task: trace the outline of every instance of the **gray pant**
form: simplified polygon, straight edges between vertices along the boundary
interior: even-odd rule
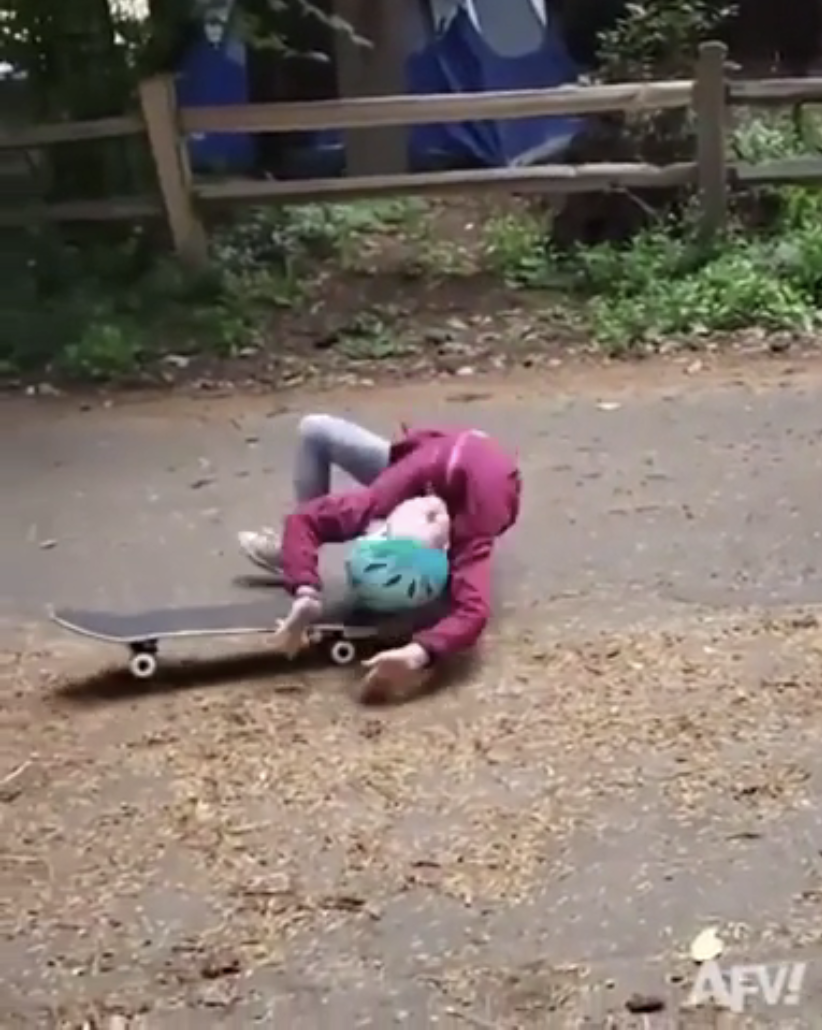
[[[330,493],[332,468],[338,467],[362,485],[369,485],[389,464],[390,442],[350,421],[324,414],[313,414],[303,417],[299,425],[297,450],[294,472],[294,489],[297,502],[301,503]]]

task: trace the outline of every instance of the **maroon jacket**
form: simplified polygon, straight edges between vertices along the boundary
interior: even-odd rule
[[[301,586],[321,587],[318,572],[318,550],[321,544],[347,542],[364,533],[372,520],[385,519],[402,501],[431,492],[445,500],[451,521],[450,566],[450,611],[441,621],[413,637],[434,660],[473,646],[485,628],[490,614],[490,557],[495,538],[507,531],[518,518],[521,482],[517,464],[492,439],[478,432],[424,429],[408,432],[392,445],[388,467],[370,486],[321,497],[305,504],[285,519],[281,561],[287,587],[295,592]]]

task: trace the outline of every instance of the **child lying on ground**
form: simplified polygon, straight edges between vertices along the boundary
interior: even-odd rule
[[[299,647],[306,629],[321,613],[321,585],[318,573],[318,550],[322,544],[352,541],[389,516],[405,518],[413,509],[401,510],[403,502],[430,495],[444,503],[449,521],[450,610],[438,623],[417,633],[409,644],[381,652],[365,663],[367,668],[363,700],[375,700],[422,686],[437,661],[473,646],[483,632],[490,614],[490,560],[494,542],[515,523],[519,512],[521,481],[515,461],[484,432],[429,429],[406,432],[392,443],[352,423],[321,414],[302,419],[295,473],[296,510],[285,518],[282,541],[272,530],[239,534],[240,547],[252,561],[281,576],[296,600],[273,645],[287,652]],[[340,467],[363,485],[343,493],[329,494],[332,466]]]

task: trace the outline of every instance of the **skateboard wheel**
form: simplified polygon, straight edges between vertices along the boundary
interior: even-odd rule
[[[152,654],[146,653],[139,653],[132,656],[129,663],[129,670],[134,677],[140,679],[146,679],[150,678],[155,674],[157,667],[157,660]]]
[[[345,640],[338,640],[332,646],[330,650],[331,660],[338,665],[346,665],[352,663],[356,657],[356,648],[352,642]]]

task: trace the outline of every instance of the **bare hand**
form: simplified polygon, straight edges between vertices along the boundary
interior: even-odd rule
[[[275,652],[289,658],[293,658],[306,647],[308,642],[307,635],[308,628],[321,615],[322,605],[318,598],[311,596],[301,596],[296,599],[293,604],[288,616],[282,621],[271,642],[271,649]]]
[[[284,621],[271,640],[270,648],[274,653],[282,655],[287,658],[292,659],[306,647],[308,642],[307,631],[303,626],[290,626]]]
[[[368,670],[363,683],[361,695],[362,702],[368,704],[376,704],[407,697],[421,691],[431,676],[431,670],[427,666],[428,657],[423,649],[414,643],[402,647],[381,652],[364,662],[364,667]]]

